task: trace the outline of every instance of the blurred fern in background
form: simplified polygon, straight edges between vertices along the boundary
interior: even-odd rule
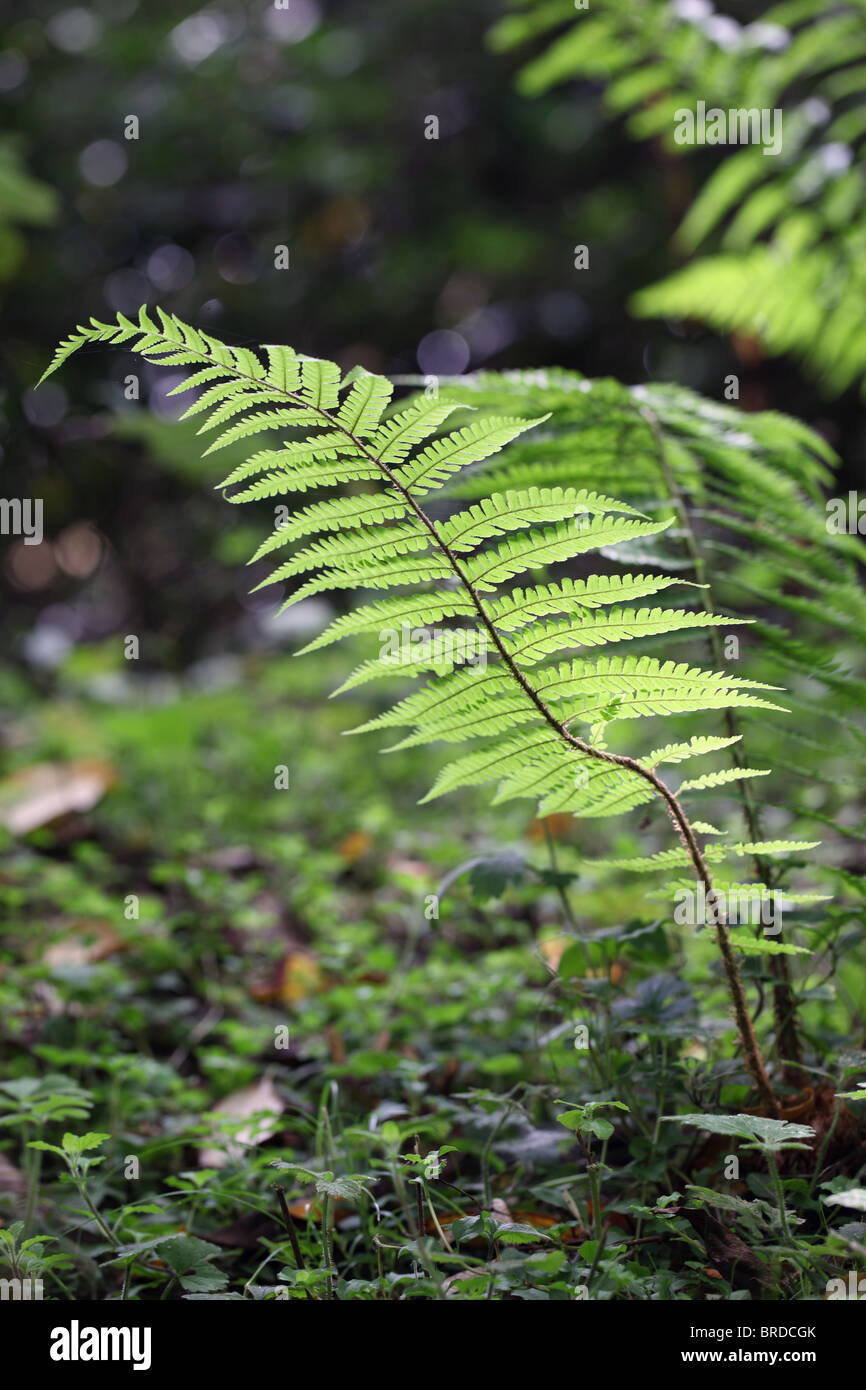
[[[519,72],[519,88],[535,97],[560,83],[578,80],[604,85],[604,105],[611,118],[622,118],[635,140],[658,140],[664,160],[687,156],[690,176],[700,185],[679,225],[673,245],[689,263],[633,298],[636,314],[698,320],[718,331],[752,335],[772,354],[795,353],[827,394],[838,394],[866,378],[866,332],[862,312],[866,279],[866,205],[862,151],[866,128],[866,3],[853,0],[829,7],[820,0],[797,0],[761,8],[756,18],[746,24],[714,10],[708,0],[597,0],[584,12],[566,0],[517,0],[514,11],[491,31],[490,44],[501,52],[534,43],[539,51]],[[760,145],[715,147],[716,163],[705,178],[706,155],[674,141],[676,111],[695,108],[700,100],[707,108],[781,110],[783,138],[779,156],[767,157]]]

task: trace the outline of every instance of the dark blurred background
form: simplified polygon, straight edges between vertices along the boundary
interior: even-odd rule
[[[628,317],[628,297],[673,267],[670,237],[691,197],[695,165],[673,161],[652,143],[636,145],[601,113],[599,88],[577,83],[533,102],[516,93],[513,77],[522,57],[496,56],[484,36],[502,12],[501,0],[426,0],[343,3],[339,0],[226,0],[201,8],[176,0],[101,0],[74,6],[32,2],[1,7],[0,263],[3,496],[44,498],[46,544],[3,538],[2,637],[20,674],[45,689],[72,651],[98,652],[116,634],[147,633],[142,664],[172,671],[232,649],[282,640],[270,620],[274,597],[248,597],[251,573],[239,569],[263,532],[254,508],[232,511],[212,489],[214,461],[199,462],[193,426],[171,427],[182,398],[166,396],[178,378],[141,368],[119,350],[82,353],[37,393],[32,389],[57,340],[90,315],[106,319],[156,303],[234,343],[288,342],[303,351],[390,373],[438,374],[553,363],[626,380],[674,379],[720,399],[727,372],[740,374],[742,406],[788,410],[822,430],[844,457],[840,486],[854,486],[862,473],[866,436],[857,400],[821,401],[793,363],[766,360],[755,343]],[[573,268],[577,244],[589,247],[589,270]],[[276,267],[285,247],[290,268]]]

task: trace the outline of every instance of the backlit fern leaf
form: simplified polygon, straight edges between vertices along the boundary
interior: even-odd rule
[[[426,673],[424,683],[354,729],[405,729],[394,749],[435,744],[469,746],[438,775],[430,795],[492,782],[495,802],[530,797],[543,815],[559,810],[594,819],[662,801],[683,842],[665,866],[692,864],[699,882],[710,885],[710,867],[732,856],[797,856],[811,842],[752,839],[730,846],[701,845],[697,836],[722,833],[707,821],[692,823],[677,796],[654,769],[738,745],[740,734],[674,734],[644,760],[612,749],[624,720],[670,720],[682,715],[778,710],[774,683],[734,674],[726,652],[712,645],[710,669],[642,650],[663,638],[667,644],[699,629],[714,643],[731,620],[714,609],[706,553],[723,556],[744,527],[755,545],[737,577],[759,589],[769,581],[774,598],[819,606],[826,592],[845,632],[862,632],[865,611],[853,595],[854,556],[848,542],[821,544],[816,514],[830,455],[804,428],[775,416],[742,416],[672,387],[629,388],[557,371],[471,378],[432,401],[425,397],[391,408],[391,383],[359,370],[343,380],[335,363],[299,357],[290,348],[234,349],[160,311],[158,324],[142,309],[137,324],[121,315],[113,325],[92,321],[59,346],[48,373],[85,345],[113,344],[189,373],[184,385],[198,393],[188,414],[216,449],[248,438],[256,449],[220,483],[235,504],[284,497],[254,558],[284,553],[267,583],[296,582],[283,607],[322,593],[397,589],[336,617],[306,650],[376,632],[381,651],[354,668],[344,689],[390,673],[404,682]],[[776,1105],[751,1028],[730,941],[721,953],[747,1058],[765,1105]],[[839,705],[833,717],[852,724],[856,685],[837,662],[820,667]],[[682,782],[685,793],[746,785],[755,772],[741,766]],[[697,602],[694,608],[628,606],[677,583]],[[632,651],[548,662],[559,651],[623,643]],[[777,641],[771,651],[797,669],[809,660],[809,647]],[[447,420],[472,400],[472,421],[443,433]],[[630,492],[623,503],[608,494],[614,477]],[[514,579],[540,570],[539,583],[515,588]],[[448,488],[475,501],[458,511]],[[564,563],[582,570],[551,577],[547,571]],[[789,706],[796,711],[809,700],[798,690]],[[307,491],[332,493],[298,505]],[[612,572],[617,559],[641,568]],[[433,494],[431,514],[417,499]],[[692,527],[701,514],[706,535]],[[526,402],[528,419],[513,415]]]

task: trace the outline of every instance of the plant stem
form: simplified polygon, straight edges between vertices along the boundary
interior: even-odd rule
[[[785,1202],[784,1191],[774,1155],[768,1151],[767,1154],[768,1166],[778,1202],[781,1228],[786,1241],[790,1246],[796,1245],[789,1226]]]
[[[28,1150],[30,1157],[28,1164],[27,1196],[26,1207],[23,1224],[23,1233],[25,1237],[29,1232],[30,1225],[33,1217],[38,1196],[42,1154],[42,1150]]]
[[[774,977],[772,992],[777,1054],[782,1062],[784,1079],[799,1085],[805,1084],[805,1074],[802,1069],[802,1055],[796,1016],[796,1003],[791,982],[789,958],[784,954],[770,956],[769,967]],[[644,407],[640,413],[649,424],[656,444],[658,459],[671,500],[677,512],[696,582],[701,585],[700,599],[704,612],[711,615],[715,612],[708,590],[706,565],[697,543],[686,503],[668,461],[658,418]],[[759,812],[747,780],[737,782],[737,793],[751,840],[757,843],[763,838]],[[771,866],[756,853],[753,862],[758,881],[772,886]],[[707,642],[716,665],[722,664],[723,656],[716,627],[707,630]],[[730,738],[741,738],[739,723],[732,710],[724,710],[725,724]],[[729,751],[735,767],[744,769],[745,761],[739,744],[734,744]],[[776,938],[780,944],[783,940],[781,931]]]
[[[587,1278],[587,1291],[590,1291],[593,1279],[607,1240],[607,1230],[603,1229],[596,1239],[596,1248]]]
[[[439,1236],[441,1244],[446,1251],[452,1250],[452,1244],[449,1238],[444,1231],[438,1218],[432,1198],[431,1194],[428,1190],[426,1194],[427,1205],[431,1215],[432,1222]]]
[[[274,1189],[277,1195],[284,1223],[289,1236],[296,1265],[299,1270],[304,1270],[305,1266],[298,1239],[297,1230],[293,1218],[286,1202],[285,1189],[279,1185],[275,1185]]]
[[[326,1271],[326,1297],[330,1300],[333,1296],[333,1288],[331,1271],[332,1265],[332,1250],[330,1229],[333,1209],[333,1198],[326,1192],[323,1197],[322,1224],[322,1242],[323,1258]]]
[[[822,1164],[833,1135],[843,1107],[843,1102],[837,1099],[836,1102],[832,1121],[826,1132],[818,1154],[807,1194],[811,1196],[820,1174]]]
[[[115,1236],[102,1218],[87,1192],[83,1180],[79,1180],[76,1185],[79,1194],[91,1213],[97,1225],[102,1231],[113,1247],[117,1247],[118,1242]]]
[[[425,1233],[425,1227],[423,1207],[424,1197],[423,1181],[419,1164],[416,1174],[417,1228],[417,1240],[421,1240]],[[420,1139],[417,1133],[414,1137],[414,1150],[415,1156],[420,1158]]]

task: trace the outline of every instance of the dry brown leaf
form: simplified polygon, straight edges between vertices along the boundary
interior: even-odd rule
[[[250,994],[262,1003],[296,1003],[326,988],[327,978],[313,955],[306,951],[293,950],[286,953],[267,978],[254,981],[250,986]]]
[[[107,764],[99,760],[83,759],[62,763],[39,763],[15,772],[0,783],[0,823],[13,834],[23,835],[56,822],[73,813],[83,813],[93,808],[117,779],[115,771]]]
[[[518,1210],[511,1211],[502,1199],[494,1199],[490,1209],[493,1216],[500,1221],[532,1226],[542,1232],[561,1224],[561,1220],[545,1214],[532,1211]],[[577,1225],[566,1228],[561,1237],[567,1244],[579,1243],[589,1238],[589,1232]],[[438,1217],[439,1223],[446,1233],[453,1222],[464,1216],[478,1215],[481,1208],[472,1208],[463,1213],[446,1213]],[[480,1246],[486,1244],[486,1238],[478,1236],[460,1243],[468,1245]],[[437,1231],[432,1219],[428,1219],[425,1224],[426,1233],[433,1234]]]
[[[574,819],[569,813],[553,813],[542,819],[535,818],[530,824],[528,830],[529,838],[540,842],[546,838],[545,829],[545,823],[550,835],[554,840],[565,838],[574,826]]]
[[[317,1196],[298,1200],[288,1205],[288,1209],[294,1220],[311,1221],[321,1225],[323,1208],[321,1198]],[[352,1207],[347,1203],[337,1199],[333,1205],[333,1219],[337,1224],[352,1213]]]
[[[315,957],[306,952],[297,951],[288,953],[283,962],[279,992],[279,996],[283,1002],[292,1003],[302,1000],[321,989],[324,982],[323,973]]]
[[[218,1130],[211,1137],[212,1144],[223,1140],[224,1148],[206,1147],[199,1150],[198,1161],[200,1167],[220,1168],[241,1159],[245,1148],[262,1143],[273,1135],[279,1127],[276,1117],[283,1112],[284,1105],[270,1077],[265,1075],[257,1082],[234,1092],[220,1100],[213,1108],[216,1114],[228,1116],[235,1120],[246,1118],[263,1111],[272,1113],[273,1119],[264,1119],[241,1129],[227,1140]]]
[[[566,949],[574,942],[575,938],[564,934],[559,934],[547,938],[539,943],[539,951],[543,958],[555,972],[558,968],[562,957]]]
[[[621,982],[626,970],[620,961],[614,961],[608,966],[592,967],[586,970],[585,974],[585,978],[590,979],[608,979],[613,985]]]
[[[130,943],[118,935],[110,924],[98,921],[85,923],[82,930],[73,933],[47,947],[42,956],[42,963],[51,966],[76,966],[93,964],[117,952],[129,949]]]
[[[415,879],[426,880],[430,874],[430,869],[425,863],[395,854],[388,854],[385,861],[387,870],[394,874],[403,874]]]
[[[351,831],[337,844],[337,853],[349,863],[353,863],[369,851],[373,844],[373,837],[365,831]]]

